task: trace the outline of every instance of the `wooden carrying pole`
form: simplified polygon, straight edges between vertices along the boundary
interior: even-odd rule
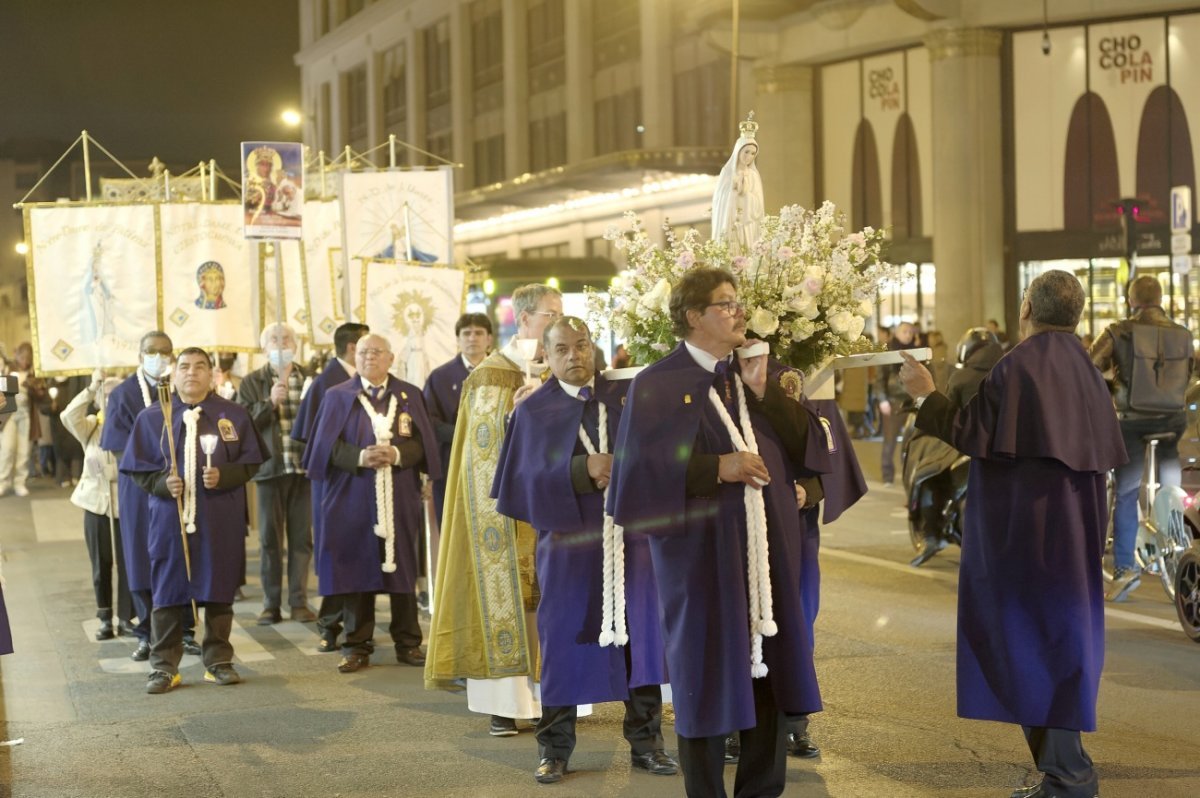
[[[159,398],[163,413],[164,421],[164,429],[168,440],[170,461],[170,476],[178,476],[176,449],[173,432],[173,411],[170,384],[166,382],[160,382],[158,386]],[[189,544],[184,517],[183,499],[180,495],[176,500],[188,587],[194,623],[199,624],[197,604],[192,592],[191,583],[192,579]]]

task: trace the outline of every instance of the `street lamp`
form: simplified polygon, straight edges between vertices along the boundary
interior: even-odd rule
[[[299,127],[303,120],[302,116],[298,111],[289,108],[283,111],[280,116],[282,122],[289,127]]]
[[[15,250],[17,254],[23,256],[28,253],[28,246],[23,240],[15,245]]]

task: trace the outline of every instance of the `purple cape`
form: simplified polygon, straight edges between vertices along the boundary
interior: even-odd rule
[[[501,514],[529,523],[539,531],[535,565],[542,594],[536,616],[542,657],[541,698],[546,707],[629,700],[629,688],[666,682],[662,634],[648,540],[644,535],[625,533],[624,565],[630,668],[626,669],[625,648],[599,645],[603,583],[603,493],[575,494],[570,475],[572,456],[587,454],[579,438],[580,423],[585,424],[594,445],[597,441],[598,410],[566,393],[556,378],[551,378],[515,410],[501,450],[492,495]],[[609,382],[597,373],[595,380],[595,398],[606,407],[609,447],[615,441],[628,382]]]
[[[188,536],[192,580],[188,585],[176,500],[149,495],[148,545],[153,603],[156,607],[188,604],[193,597],[198,602],[232,603],[244,573],[247,508],[244,486],[210,490],[197,485],[196,532]],[[264,461],[266,448],[244,407],[211,393],[199,405],[202,409],[198,424],[198,435],[217,434],[218,443],[211,460],[217,469],[227,464],[257,465]],[[139,415],[119,466],[123,473],[164,472],[168,467],[169,448],[164,431],[162,408],[157,403]],[[183,476],[184,436],[183,412],[189,407],[174,393],[172,408],[177,467]],[[197,481],[207,459],[197,443]]]
[[[7,610],[2,587],[0,587],[0,655],[13,653],[14,650],[10,623],[8,617]]]
[[[960,570],[958,634],[958,715],[968,718],[1089,731],[1096,729],[1095,707],[1104,654],[1104,607],[1101,565],[1107,515],[1105,472],[1127,460],[1110,395],[1101,377],[1073,335],[1049,331],[1029,337],[1003,357],[984,380],[976,397],[957,413],[948,399],[936,394],[926,399],[916,424],[972,456]]]
[[[687,465],[693,453],[724,454],[735,450],[707,395],[715,376],[698,365],[683,345],[633,379],[619,434],[609,502],[615,517],[627,530],[649,533],[678,732],[687,737],[717,736],[756,725],[750,672],[750,641],[746,586],[746,524],[743,484],[721,484],[713,498],[687,497],[685,486]],[[760,453],[773,479],[764,491],[768,525],[769,564],[777,635],[764,639],[763,651],[777,705],[787,714],[812,713],[822,708],[812,657],[813,641],[801,594],[803,535],[793,484],[814,441],[820,442],[819,423],[802,405],[778,394],[793,435],[806,436],[805,452],[789,454],[781,437],[756,407],[751,413]]]
[[[435,428],[448,424],[451,431],[448,439],[439,441],[439,451],[442,463],[448,465],[450,460],[453,428],[456,423],[463,385],[469,373],[460,353],[451,360],[434,369],[426,380],[423,390],[427,409],[434,423]],[[446,482],[445,477],[433,481],[435,505],[438,515],[439,523],[442,516],[445,496]]]
[[[322,371],[313,380],[298,409],[291,433],[293,439],[305,443],[315,433],[320,406],[327,391],[332,388],[350,379],[350,375],[336,358],[331,358]],[[320,553],[322,549],[323,526],[320,511],[323,482],[312,480],[310,485],[311,491],[314,565],[319,573],[320,567]]]
[[[149,497],[127,474],[118,474],[118,505],[120,509],[120,532],[130,591],[150,590],[152,585],[150,559],[148,551]],[[101,429],[100,447],[114,454],[118,461],[126,448],[136,419],[146,408],[139,383],[143,379],[139,370],[122,382],[112,391],[105,409],[105,419]],[[147,383],[153,407],[158,403],[157,385]]]
[[[330,461],[337,439],[360,448],[374,445],[376,438],[369,418],[357,399],[363,393],[361,380],[351,379],[327,391],[320,408],[316,431],[306,447],[303,464],[314,484],[321,483],[321,502],[316,514],[323,529],[316,567],[321,596],[363,592],[413,593],[418,570],[417,543],[421,528],[420,480],[415,468],[393,468],[393,503],[395,523],[395,572],[385,573],[380,569],[384,559],[384,540],[373,533],[376,520],[375,477],[374,469],[358,469],[354,475],[333,466]],[[400,413],[409,413],[422,442],[426,461],[418,468],[431,476],[441,476],[441,464],[436,446],[429,444],[436,439],[419,388],[389,375],[386,394],[398,400],[394,431],[397,437]]]

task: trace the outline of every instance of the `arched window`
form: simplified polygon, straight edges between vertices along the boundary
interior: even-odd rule
[[[1188,124],[1184,107],[1177,93],[1171,87],[1161,86],[1152,91],[1146,102],[1140,122],[1137,155],[1137,196],[1149,203],[1142,220],[1154,223],[1166,223],[1168,219],[1170,188],[1179,185],[1188,185],[1195,189],[1194,163]]]
[[[1119,219],[1111,204],[1120,198],[1118,166],[1115,138],[1110,116],[1101,98],[1091,91],[1081,96],[1073,109],[1068,130],[1064,168],[1064,230],[1085,230],[1116,225]]]
[[[876,228],[883,227],[880,169],[876,140],[870,122],[863,118],[859,124],[855,139],[852,173],[852,199],[851,224],[854,229],[860,229],[869,225]]]
[[[893,143],[891,197],[893,240],[922,238],[922,202],[920,165],[915,130],[910,116],[905,112],[898,119]]]

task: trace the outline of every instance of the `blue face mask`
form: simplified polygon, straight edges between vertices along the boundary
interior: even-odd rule
[[[169,356],[155,353],[151,354],[143,355],[142,368],[146,375],[152,379],[156,380],[163,376],[170,364],[170,360]]]
[[[293,362],[295,354],[294,350],[288,349],[277,349],[268,351],[268,358],[272,367],[277,370],[281,370],[289,365]]]

